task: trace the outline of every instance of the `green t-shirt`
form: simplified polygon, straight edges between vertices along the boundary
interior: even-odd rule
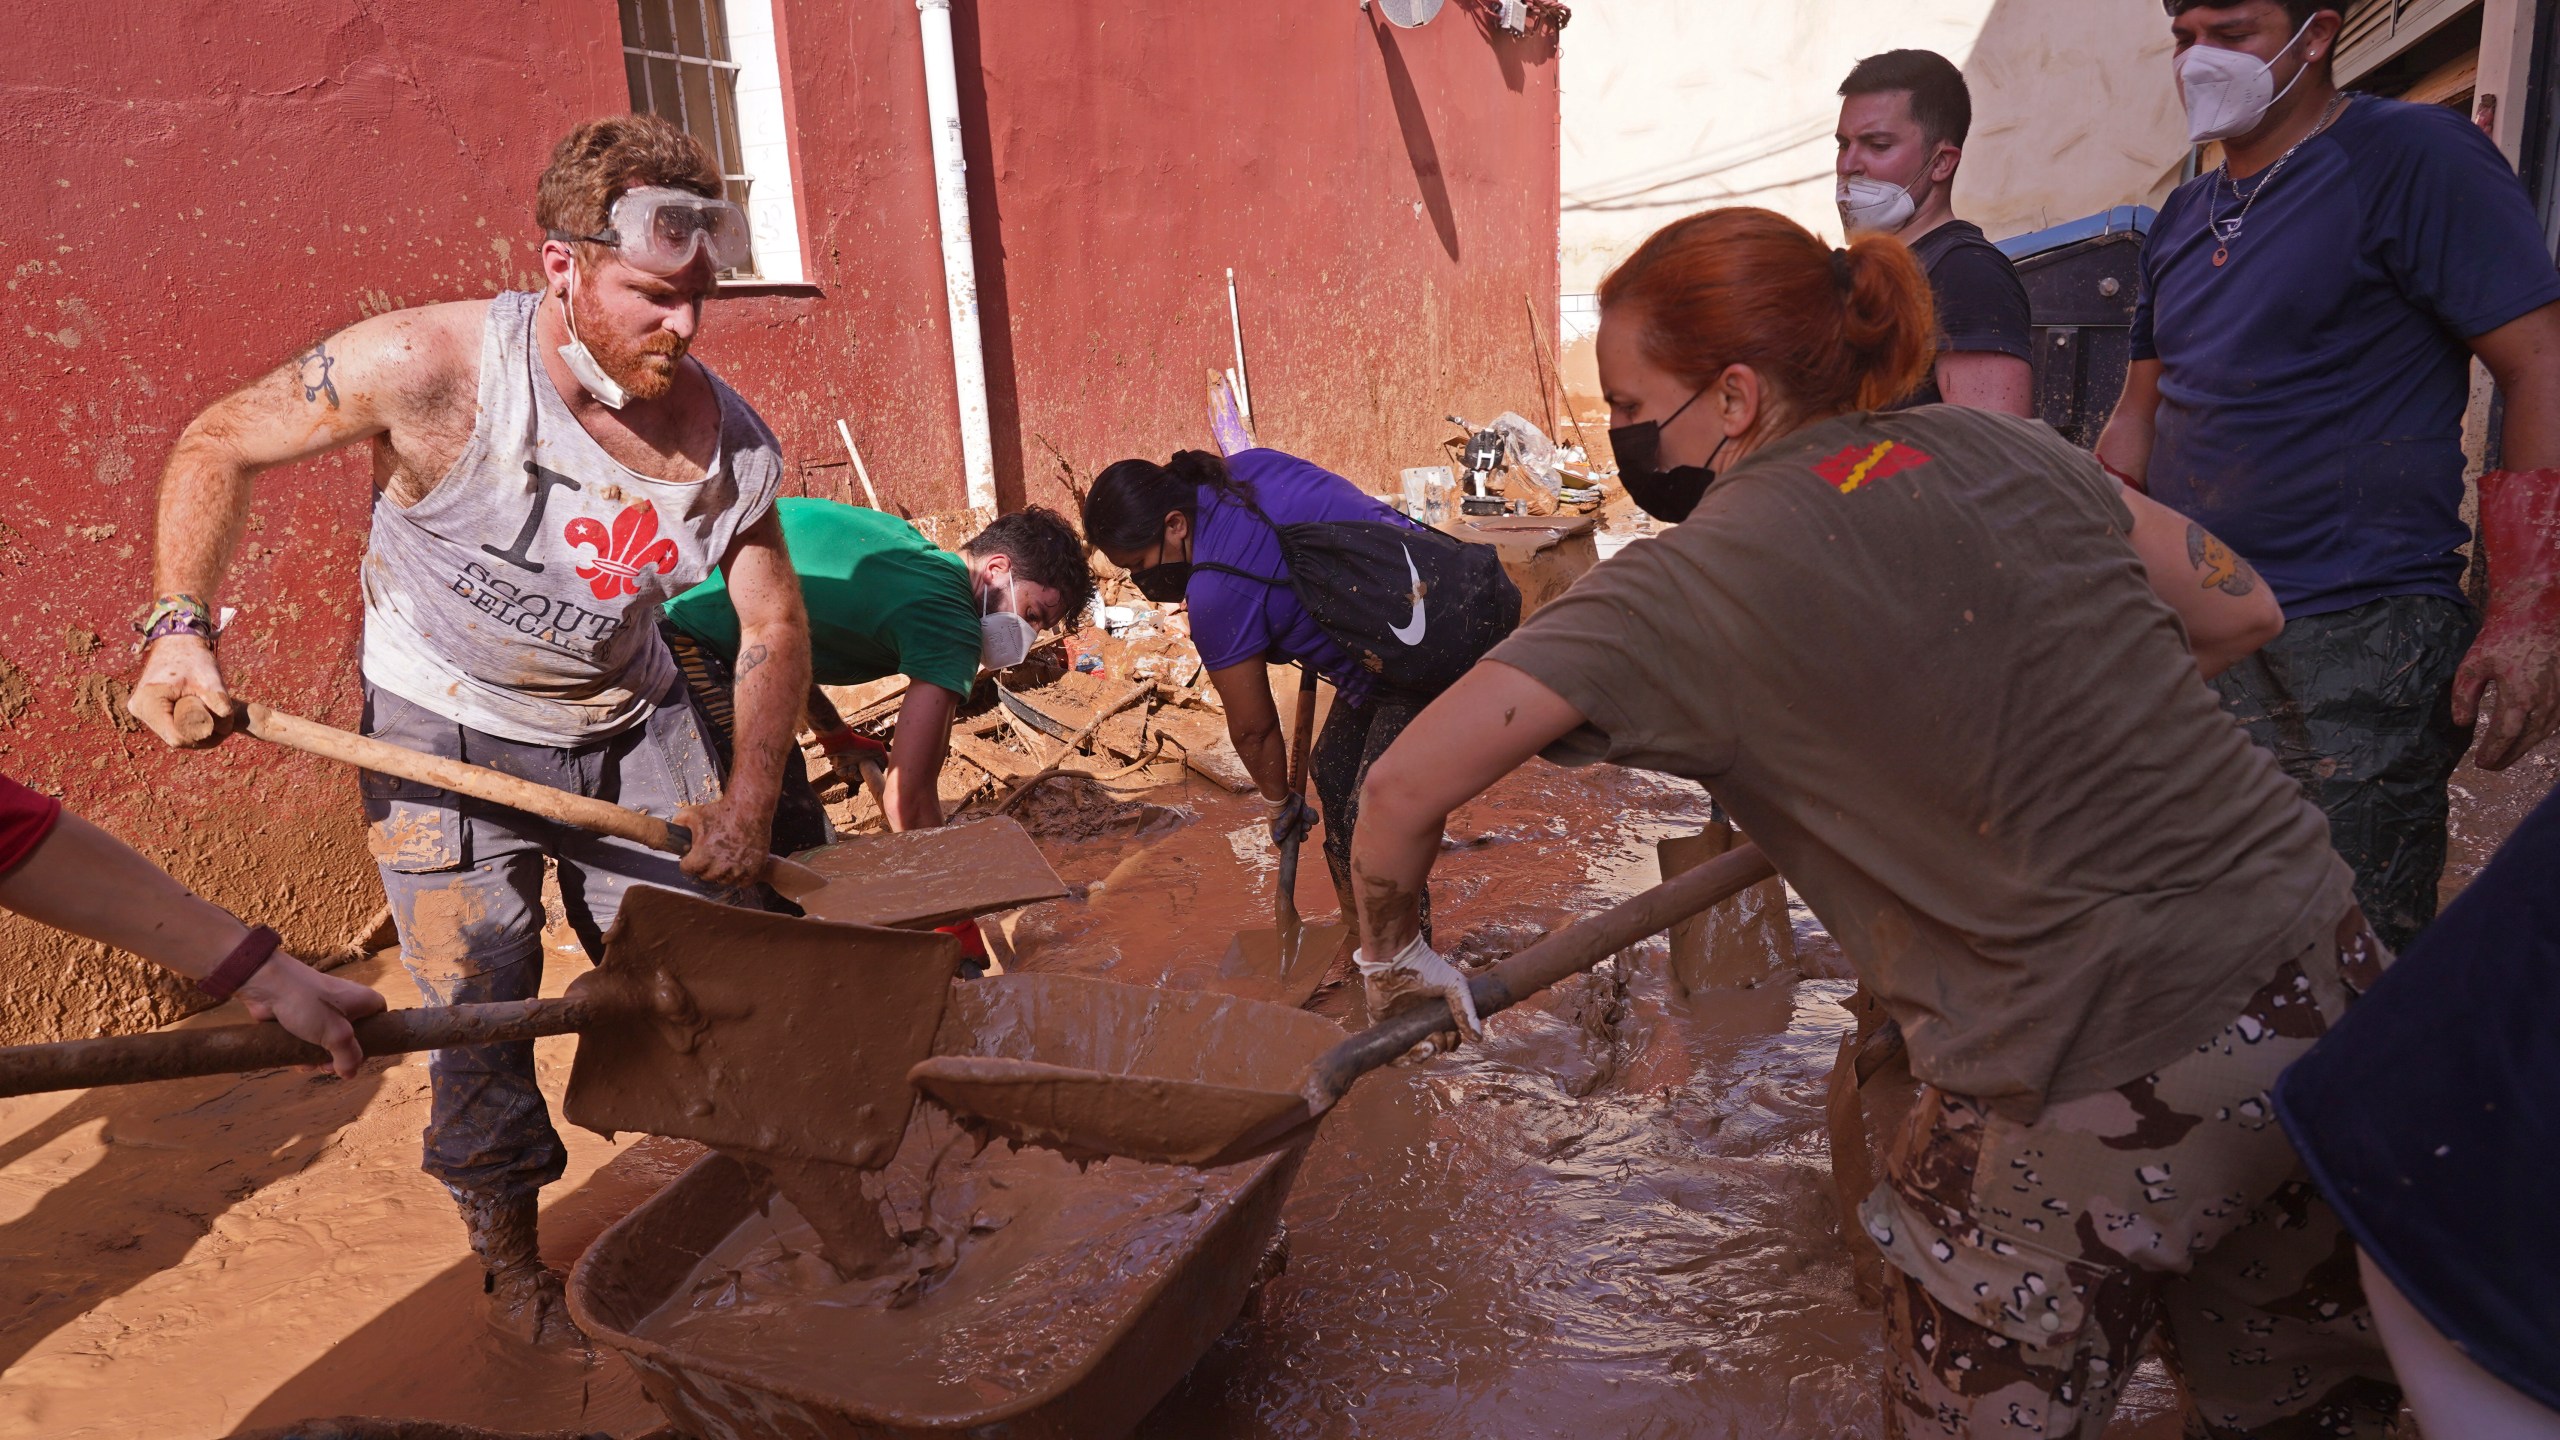
[[[793,568],[799,577],[810,623],[813,678],[824,685],[858,684],[898,674],[965,696],[975,683],[981,650],[978,610],[964,559],[935,546],[911,525],[894,515],[826,500],[785,497],[776,506]],[[740,637],[740,624],[728,596],[723,571],[667,603],[663,613],[676,627],[725,658],[734,660]]]

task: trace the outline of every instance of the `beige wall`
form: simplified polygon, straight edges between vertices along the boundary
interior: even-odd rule
[[[2170,73],[2168,25],[2157,0],[1807,0],[1783,5],[1709,6],[1697,0],[1609,0],[1577,7],[1563,45],[1561,284],[1567,295],[1591,291],[1608,268],[1663,222],[1714,204],[1763,204],[1837,238],[1831,171],[1838,82],[1860,56],[1898,47],[1934,48],[1965,68],[1977,114],[1956,190],[1956,210],[1997,238],[2127,203],[2157,203],[2187,148]]]

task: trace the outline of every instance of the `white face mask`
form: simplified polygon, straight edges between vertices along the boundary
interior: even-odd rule
[[[1836,194],[1836,202],[1846,230],[1849,234],[1896,231],[1907,224],[1916,212],[1916,203],[1909,186],[1897,187],[1889,183],[1863,176],[1852,176],[1840,179]],[[1918,185],[1926,178],[1927,169],[1926,165],[1911,185]]]
[[[2261,122],[2269,108],[2309,71],[2307,62],[2280,92],[2274,87],[2272,63],[2238,51],[2199,44],[2191,46],[2176,62],[2175,71],[2187,116],[2191,143],[2198,144],[2245,134]],[[2279,59],[2301,39],[2311,21],[2307,20],[2277,53]]]
[[[1021,663],[1029,654],[1038,637],[1038,630],[1024,617],[1007,607],[981,616],[982,668],[992,671],[1008,669]],[[1005,582],[1008,607],[1014,598],[1013,582],[1008,575]]]
[[[558,348],[558,352],[574,377],[597,402],[616,410],[623,408],[629,397],[623,386],[611,377],[577,336],[568,291],[564,288],[560,301],[571,342]],[[578,274],[573,264],[573,285]]]

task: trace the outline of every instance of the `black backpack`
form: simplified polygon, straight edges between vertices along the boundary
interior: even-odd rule
[[[1243,506],[1275,533],[1289,575],[1286,581],[1211,562],[1196,563],[1194,568],[1232,574],[1274,587],[1288,585],[1317,624],[1390,690],[1421,698],[1434,697],[1453,684],[1517,626],[1521,598],[1492,545],[1464,542],[1435,529],[1405,527],[1382,521],[1319,521],[1276,525],[1248,498]]]

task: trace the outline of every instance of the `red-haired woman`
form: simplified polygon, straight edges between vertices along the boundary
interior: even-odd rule
[[[2321,814],[2223,712],[2203,679],[2272,637],[2282,620],[2264,585],[2208,533],[2123,487],[2040,424],[1956,406],[1875,413],[1925,374],[1933,327],[1925,279],[1900,243],[1872,236],[1839,251],[1769,211],[1728,208],[1659,231],[1602,284],[1598,357],[1628,490],[1681,524],[1625,550],[1540,611],[1419,717],[1368,774],[1352,861],[1373,1007],[1442,1002],[1474,1033],[1461,975],[1419,940],[1413,920],[1446,814],[1533,756],[1625,764],[1689,777],[1710,789],[1812,907],[1903,1032],[1924,1092],[1861,1216],[1889,1261],[1887,1411],[1890,1433],[2098,1436],[2150,1333],[2163,1325],[2198,1418],[2209,1434],[2380,1434],[2397,1402],[2342,1235],[2271,1115],[2267,1090],[2381,967]]]

